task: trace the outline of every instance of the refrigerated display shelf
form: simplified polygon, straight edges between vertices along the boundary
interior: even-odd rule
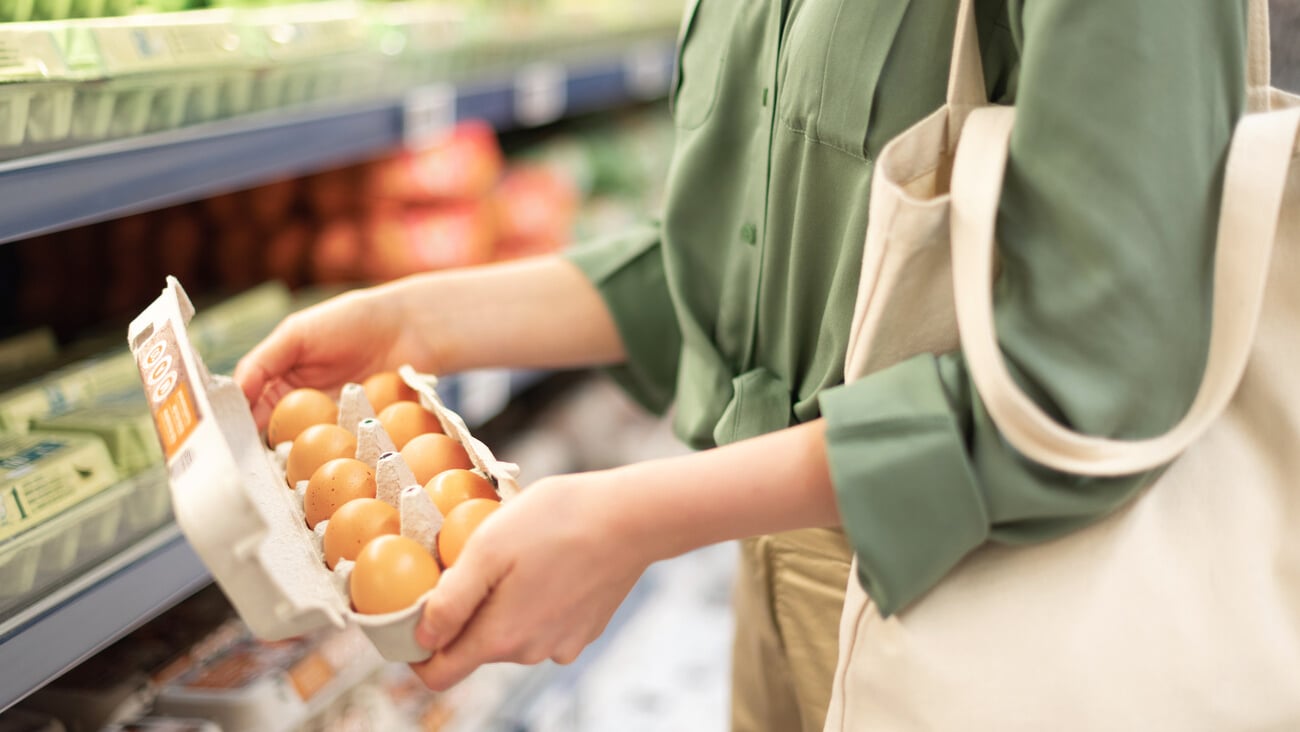
[[[459,119],[482,118],[501,131],[541,125],[567,116],[613,108],[662,97],[669,88],[674,60],[674,41],[667,39],[589,60],[531,64],[471,81],[435,84],[415,89],[403,97],[342,106],[312,106],[290,111],[254,115],[0,163],[0,243],[119,217],[373,158],[406,143],[418,142]]]
[[[169,519],[165,525],[0,622],[0,712],[9,707],[148,620],[160,614],[211,581],[210,576],[174,522]],[[481,425],[505,408],[516,396],[538,384],[547,374],[539,371],[484,371],[451,376],[440,381],[439,389],[452,407],[460,410],[472,428]]]
[[[168,523],[119,553],[37,601],[0,626],[0,712],[156,615],[166,610],[209,582],[209,575],[174,523]]]

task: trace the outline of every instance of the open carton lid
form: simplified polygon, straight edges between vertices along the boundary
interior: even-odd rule
[[[304,522],[296,493],[285,485],[283,474],[259,434],[243,392],[231,378],[210,373],[188,338],[187,327],[195,309],[177,280],[169,276],[163,294],[129,325],[128,340],[138,366],[167,463],[174,512],[178,526],[252,632],[264,640],[277,640],[306,633],[326,626],[343,627],[350,620],[358,624],[386,659],[406,662],[422,660],[430,655],[415,642],[414,632],[424,600],[403,611],[381,615],[363,615],[352,611],[334,573],[325,566]],[[403,366],[402,377],[420,393],[422,405],[437,416],[448,434],[462,441],[476,466],[495,481],[504,501],[518,493],[517,466],[497,461],[483,444],[470,436],[463,420],[442,405],[430,382]]]

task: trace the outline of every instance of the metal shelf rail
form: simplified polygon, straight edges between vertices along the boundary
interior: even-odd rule
[[[442,83],[414,89],[402,97],[342,106],[313,106],[249,116],[0,163],[0,243],[101,221],[368,159],[399,146],[427,140],[459,119],[480,118],[502,131],[537,126],[565,117],[662,97],[671,83],[674,54],[672,40],[633,46],[618,54],[580,61],[540,62],[463,83]]]

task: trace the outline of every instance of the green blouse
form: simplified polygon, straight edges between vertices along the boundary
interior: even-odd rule
[[[1132,497],[1152,476],[1098,479],[1061,474],[1033,464],[1004,443],[975,394],[961,353],[917,357],[844,387],[843,360],[858,281],[874,157],[889,140],[944,102],[956,0],[691,0],[684,22],[672,107],[678,135],[661,222],[576,250],[571,257],[599,288],[613,315],[630,358],[614,374],[644,405],[659,411],[675,405],[675,429],[695,448],[721,445],[823,416],[840,515],[859,561],[860,581],[884,613],[896,612],[928,590],[967,554],[987,541],[1018,543],[1046,540],[1094,521]],[[1240,0],[981,0],[976,3],[989,98],[1018,107],[998,224],[1002,270],[996,293],[996,319],[1003,351],[1023,386],[1063,422],[1088,433],[1129,438],[1158,434],[1182,416],[1199,382],[1208,340],[1209,281],[1222,168],[1231,131],[1244,106],[1245,3]]]

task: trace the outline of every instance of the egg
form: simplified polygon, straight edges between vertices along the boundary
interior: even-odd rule
[[[314,529],[318,523],[329,518],[342,505],[356,498],[375,498],[377,489],[374,471],[365,463],[355,459],[346,457],[331,460],[325,463],[311,475],[304,497],[304,511],[308,527]]]
[[[377,413],[394,403],[400,401],[407,401],[418,402],[418,395],[396,372],[382,372],[373,375],[364,380],[362,385],[366,395],[372,407]]]
[[[330,460],[345,457],[355,457],[357,446],[356,437],[349,431],[333,424],[319,424],[307,428],[294,440],[286,464],[286,478],[291,488],[302,480],[308,480],[316,470]]]
[[[442,433],[442,428],[436,417],[414,401],[397,401],[380,411],[377,417],[398,450],[402,450],[410,440],[420,435],[431,433]]]
[[[417,436],[410,440],[400,452],[404,460],[420,484],[426,484],[435,476],[444,471],[456,468],[467,469],[473,468],[473,464],[463,446],[456,440],[443,434],[431,433]]]
[[[326,525],[322,548],[327,566],[333,569],[340,559],[355,560],[363,549],[371,540],[384,535],[397,535],[400,531],[400,522],[398,510],[384,502],[374,498],[357,498],[345,503],[335,511]]]
[[[437,539],[438,552],[444,566],[453,567],[471,534],[480,526],[483,521],[500,507],[499,502],[490,499],[474,498],[460,503],[445,515],[443,524]]]
[[[267,428],[268,443],[272,446],[295,440],[306,428],[319,424],[332,424],[337,422],[338,408],[329,396],[315,389],[301,388],[290,392],[280,399],[272,411]]]
[[[471,499],[486,499],[496,501],[498,498],[494,488],[489,480],[471,470],[458,468],[443,471],[437,474],[425,485],[425,489],[442,515],[446,516],[459,504]]]
[[[367,543],[358,556],[350,577],[349,587],[353,605],[358,612],[369,614],[391,613],[408,608],[437,584],[440,574],[437,562],[418,542],[402,536],[381,536]]]

